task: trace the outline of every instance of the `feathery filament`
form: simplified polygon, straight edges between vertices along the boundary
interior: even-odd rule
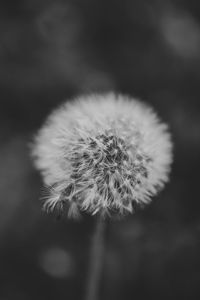
[[[33,151],[37,167],[42,171],[46,183],[53,186],[44,206],[49,212],[55,209],[61,212],[67,209],[69,216],[77,217],[80,211],[85,211],[92,214],[111,215],[122,215],[133,212],[137,205],[141,206],[149,202],[152,195],[156,194],[168,179],[169,168],[171,161],[171,150],[172,146],[169,133],[165,124],[161,124],[153,111],[149,107],[138,101],[127,99],[126,97],[110,94],[103,96],[89,97],[66,105],[52,114],[37,136]]]

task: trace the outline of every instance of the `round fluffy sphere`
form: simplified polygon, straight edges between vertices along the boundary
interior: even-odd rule
[[[135,207],[143,205],[149,202],[152,196],[156,194],[164,185],[167,181],[172,159],[172,145],[170,135],[166,124],[161,123],[152,108],[142,102],[125,96],[110,93],[102,95],[92,95],[78,98],[70,102],[67,102],[51,114],[35,138],[32,151],[36,167],[42,172],[45,184],[48,188],[49,194],[44,205],[47,210],[54,210],[67,211],[70,216],[77,216],[81,210],[94,214],[109,215],[113,213],[119,215],[134,211]]]

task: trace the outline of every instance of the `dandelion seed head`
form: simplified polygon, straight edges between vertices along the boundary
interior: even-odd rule
[[[47,211],[57,210],[61,212],[67,211],[69,216],[77,217],[82,210],[92,214],[111,215],[115,214],[120,215],[133,212],[137,206],[142,206],[150,202],[152,196],[156,195],[168,180],[168,176],[172,159],[172,147],[171,138],[166,125],[160,121],[152,108],[142,102],[125,96],[110,93],[103,95],[91,95],[87,97],[81,97],[71,102],[67,102],[51,114],[36,136],[32,151],[36,167],[42,172],[45,184],[49,187],[49,195],[45,202],[44,207]]]

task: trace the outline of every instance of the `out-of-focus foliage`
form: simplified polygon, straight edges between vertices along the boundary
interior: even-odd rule
[[[29,156],[29,146],[32,136],[43,122],[48,113],[65,99],[81,93],[115,90],[143,99],[153,105],[165,121],[169,123],[173,134],[175,146],[173,171],[170,182],[165,190],[144,210],[119,222],[110,223],[107,238],[107,247],[101,293],[103,299],[115,300],[122,299],[198,299],[200,295],[199,279],[200,273],[199,241],[200,227],[199,175],[200,159],[199,81],[200,75],[200,5],[198,0],[169,1],[163,0],[126,0],[122,1],[110,0],[72,0],[64,1],[38,0],[14,1],[2,0],[0,4],[0,89],[1,93],[0,110],[0,238],[1,242],[0,253],[0,299],[12,300],[43,299],[83,299],[88,263],[90,240],[93,229],[93,220],[87,217],[78,223],[65,220],[57,222],[54,217],[45,215],[41,210],[41,203],[38,199],[42,188],[41,180],[38,173],[33,169]]]

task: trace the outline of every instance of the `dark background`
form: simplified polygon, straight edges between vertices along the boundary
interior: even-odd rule
[[[83,93],[108,91],[113,90],[125,93],[142,99],[154,106],[164,121],[170,124],[175,146],[173,168],[170,182],[162,193],[145,209],[119,222],[110,222],[107,234],[106,254],[101,286],[101,300],[136,299],[200,299],[200,201],[199,197],[200,149],[200,120],[199,116],[200,78],[200,5],[198,0],[183,0],[179,1],[157,0],[77,0],[59,1],[43,0],[1,1],[0,6],[0,257],[0,300],[8,300],[83,299],[88,265],[90,241],[94,226],[94,220],[88,216],[79,222],[64,220],[58,221],[42,212],[40,198],[42,183],[40,176],[33,168],[29,155],[29,144],[33,136],[51,110],[64,100]]]

